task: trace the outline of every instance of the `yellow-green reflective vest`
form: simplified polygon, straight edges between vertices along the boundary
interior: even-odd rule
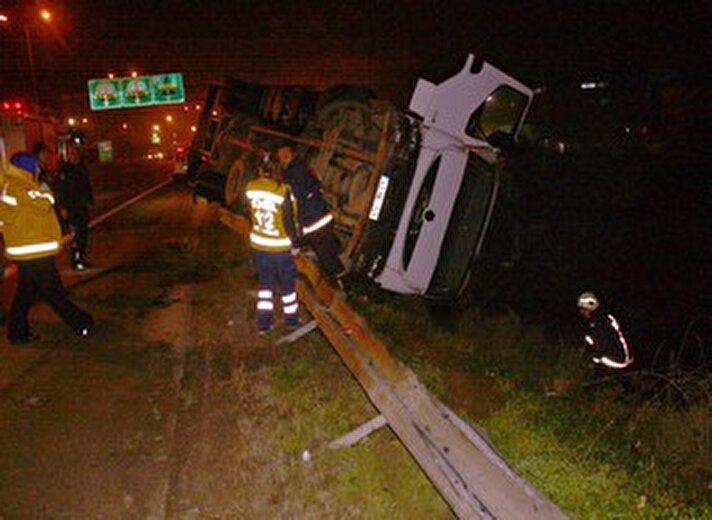
[[[289,190],[286,184],[281,184],[269,178],[259,178],[248,182],[246,189],[246,197],[248,198],[251,210],[251,218],[252,226],[250,236],[251,246],[256,250],[268,252],[286,252],[291,250],[292,243],[284,227],[283,203],[289,200]]]

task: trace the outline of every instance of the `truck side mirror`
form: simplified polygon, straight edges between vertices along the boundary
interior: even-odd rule
[[[501,130],[497,130],[488,136],[486,140],[489,144],[502,150],[505,154],[513,150],[516,146],[515,142],[512,135]]]

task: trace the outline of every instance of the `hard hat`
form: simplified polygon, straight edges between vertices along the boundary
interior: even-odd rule
[[[581,308],[593,311],[599,307],[599,303],[598,299],[594,293],[590,292],[584,292],[578,297],[577,306]]]

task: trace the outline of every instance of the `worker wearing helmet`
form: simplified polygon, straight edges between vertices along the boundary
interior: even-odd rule
[[[604,372],[618,371],[629,367],[633,362],[633,353],[631,347],[624,334],[619,323],[613,315],[602,310],[597,296],[591,292],[584,292],[578,297],[577,306],[585,324],[584,340],[586,348],[590,353],[597,372]]]
[[[287,144],[278,148],[276,154],[277,160],[280,166],[284,170],[283,179],[290,187],[297,201],[297,219],[299,226],[299,232],[303,241],[310,245],[317,255],[322,266],[326,273],[337,278],[345,275],[345,269],[339,257],[339,244],[333,232],[333,217],[323,196],[319,179],[314,175],[303,161],[295,156],[293,148]]]
[[[258,169],[259,176],[246,185],[246,194],[251,215],[250,245],[253,251],[253,257],[259,280],[257,311],[258,333],[263,336],[273,328],[274,296],[277,284],[280,288],[282,309],[286,328],[291,329],[296,328],[299,324],[296,288],[296,268],[293,258],[297,251],[295,247],[297,236],[293,213],[293,200],[288,185],[283,182],[266,157]]]
[[[3,224],[6,259],[16,262],[18,270],[18,281],[8,320],[8,339],[11,344],[30,343],[38,338],[29,328],[28,316],[31,307],[38,299],[47,302],[60,317],[81,337],[87,337],[93,325],[93,320],[91,316],[71,302],[59,276],[54,259],[61,247],[61,234],[60,227],[54,208],[54,195],[44,183],[40,184],[36,180],[40,170],[37,155],[21,151],[11,157],[10,166],[0,189],[0,220]]]

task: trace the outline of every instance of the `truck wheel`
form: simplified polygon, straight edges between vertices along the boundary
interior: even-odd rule
[[[226,205],[232,209],[234,203],[235,204],[239,205],[242,199],[244,188],[244,173],[245,169],[243,159],[236,159],[230,169],[225,183],[224,194],[224,200]]]
[[[340,137],[343,141],[350,142],[355,148],[362,148],[372,152],[376,150],[380,136],[380,123],[375,120],[372,107],[367,103],[355,101],[334,101],[322,109],[317,115],[317,124],[324,134],[334,127],[341,127]]]

